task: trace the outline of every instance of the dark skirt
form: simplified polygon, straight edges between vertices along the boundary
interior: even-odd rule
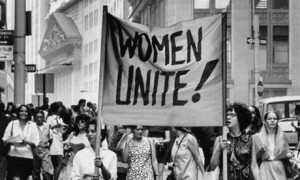
[[[156,146],[156,151],[157,159],[158,163],[166,164],[168,162],[169,158],[169,153],[170,153],[169,149],[167,145],[162,145],[164,146]]]
[[[33,159],[32,159],[17,157],[8,156],[7,159],[8,162],[7,167],[7,174],[8,178],[18,177],[22,180],[24,179],[25,180],[30,176],[31,176],[33,167]]]

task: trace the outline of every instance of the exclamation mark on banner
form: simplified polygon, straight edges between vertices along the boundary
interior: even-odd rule
[[[195,90],[195,91],[199,91],[203,86],[204,84],[207,80],[215,68],[219,60],[220,59],[216,59],[216,60],[209,61],[206,65],[203,72],[201,79]],[[201,97],[200,93],[196,92],[192,97],[192,101],[195,103],[199,101],[201,98]]]

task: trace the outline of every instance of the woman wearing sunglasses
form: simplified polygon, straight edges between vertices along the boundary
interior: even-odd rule
[[[8,153],[8,158],[7,179],[22,180],[26,180],[32,174],[33,162],[33,155],[32,150],[38,145],[39,141],[39,133],[36,125],[31,121],[31,113],[29,108],[25,105],[21,105],[17,110],[17,120],[11,121],[6,128],[5,133],[2,139],[6,143],[4,144],[11,147]]]
[[[62,170],[60,177],[62,176],[66,178],[63,179],[70,179],[71,171],[71,170],[73,166],[73,160],[77,152],[82,149],[90,146],[90,143],[87,137],[87,127],[89,120],[90,122],[90,117],[86,114],[81,114],[77,116],[76,116],[74,129],[73,130],[68,137],[64,142],[64,147],[65,151],[64,156],[64,161],[63,161],[65,166]]]

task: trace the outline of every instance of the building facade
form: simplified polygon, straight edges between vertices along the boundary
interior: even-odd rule
[[[59,0],[57,1],[51,1],[49,12],[46,16],[47,22],[47,27],[42,41],[40,45],[39,54],[45,61],[45,65],[40,72],[54,74],[54,92],[46,94],[49,98],[50,102],[57,101],[62,101],[67,107],[78,103],[79,99],[84,99],[97,103],[98,101],[98,96],[100,57],[100,47],[103,5],[107,5],[107,1],[89,0],[84,0],[80,1],[72,0]]]
[[[131,7],[131,11],[129,16],[132,21],[150,26],[156,26],[165,27],[181,21],[213,15],[218,13],[227,12],[227,97],[230,102],[238,101],[250,104],[255,104],[255,88],[256,84],[255,77],[255,69],[257,69],[263,81],[264,92],[261,98],[286,95],[300,95],[299,67],[300,63],[298,59],[299,55],[299,38],[300,29],[299,22],[295,19],[299,18],[300,6],[300,2],[293,0],[247,0],[243,1],[237,0],[188,0],[184,1],[176,0],[151,0],[145,1],[133,0],[129,0]],[[267,41],[267,44],[262,44],[257,52],[258,62],[256,68],[254,62],[254,45],[247,43],[247,38],[253,38],[253,18],[254,14],[259,14],[259,29],[260,39]]]

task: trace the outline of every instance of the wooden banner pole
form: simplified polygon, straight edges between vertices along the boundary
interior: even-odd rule
[[[227,135],[228,131],[226,125],[227,111],[226,113],[227,105],[227,53],[226,55],[227,49],[227,12],[221,14],[223,15],[222,18],[222,94],[223,100],[222,98],[223,110],[223,130],[222,128],[223,134],[223,140],[227,140]],[[227,150],[225,147],[223,150],[223,180],[227,180],[228,179],[227,166]]]
[[[100,48],[101,47],[100,65],[99,82],[99,86],[98,105],[97,123],[96,142],[96,158],[100,158],[100,152],[101,138],[102,118],[103,95],[104,76],[104,72],[106,53],[106,46],[107,26],[107,6],[103,6],[103,16],[102,25],[101,44]],[[98,177],[99,177],[99,168],[95,167],[95,176]]]

